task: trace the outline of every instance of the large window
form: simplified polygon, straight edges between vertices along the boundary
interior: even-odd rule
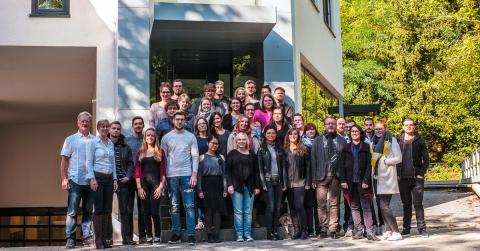
[[[70,17],[69,12],[69,0],[30,0],[32,1],[32,5],[31,12],[30,16],[35,17]]]
[[[338,101],[336,97],[332,94],[322,85],[320,81],[311,74],[302,66],[302,82],[301,86],[302,90],[302,113],[304,116],[306,122],[312,122],[320,129],[324,119],[328,114],[328,107],[330,107],[338,105]]]

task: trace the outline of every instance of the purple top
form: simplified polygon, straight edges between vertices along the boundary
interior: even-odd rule
[[[272,115],[267,112],[262,111],[261,109],[256,109],[253,116],[253,122],[259,122],[261,126],[262,131],[266,125],[270,122]]]

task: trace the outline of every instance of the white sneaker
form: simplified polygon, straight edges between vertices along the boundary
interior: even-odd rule
[[[346,230],[348,231],[346,231],[344,236],[347,237],[352,237],[353,235],[353,230],[349,229]]]
[[[398,232],[393,232],[391,236],[386,239],[389,241],[396,241],[401,240],[403,239],[402,235]]]
[[[380,239],[385,240],[386,240],[391,237],[392,233],[393,232],[387,231],[385,231],[380,238]]]

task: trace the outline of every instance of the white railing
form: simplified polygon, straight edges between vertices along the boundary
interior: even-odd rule
[[[465,159],[461,165],[462,167],[462,183],[480,183],[480,148],[479,146],[470,156],[466,158]]]

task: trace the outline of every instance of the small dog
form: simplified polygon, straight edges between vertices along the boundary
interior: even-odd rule
[[[292,238],[293,234],[294,236],[294,231],[293,222],[291,217],[288,213],[284,213],[279,219],[279,222],[284,229],[286,234],[284,237],[285,238]]]

